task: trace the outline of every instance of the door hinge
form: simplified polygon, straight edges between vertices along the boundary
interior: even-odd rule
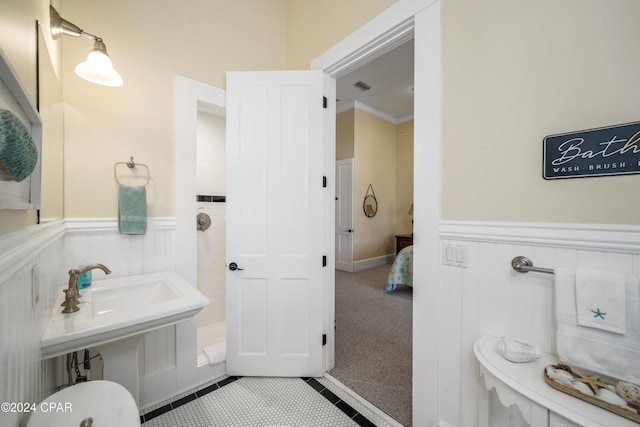
[[[327,177],[325,176],[323,176],[322,183],[323,188],[326,188],[327,186]]]
[[[323,255],[322,262],[322,267],[326,267],[327,265],[327,256],[325,255]]]
[[[327,336],[328,335],[324,334],[322,336],[322,346],[325,346],[327,342]]]
[[[328,106],[328,100],[326,96],[323,96],[323,107],[325,110]]]

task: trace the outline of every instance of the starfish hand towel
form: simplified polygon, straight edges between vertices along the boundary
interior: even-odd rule
[[[625,275],[618,272],[581,268],[576,270],[576,293],[577,319],[579,325],[603,330],[624,335],[626,326],[626,310]]]
[[[625,274],[626,294],[626,322],[624,335],[578,324],[578,319],[576,299],[576,269],[555,267],[556,344],[557,355],[561,362],[565,364],[636,384],[640,384],[640,315],[640,283],[635,275]],[[601,313],[607,311],[600,307]]]

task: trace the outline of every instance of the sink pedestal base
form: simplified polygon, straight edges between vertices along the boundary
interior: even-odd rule
[[[138,350],[141,342],[144,336],[140,334],[135,336],[123,339],[113,342],[97,346],[97,351],[103,356],[103,375],[104,379],[118,383],[127,389],[133,397],[137,405],[139,405],[139,380],[138,357]]]

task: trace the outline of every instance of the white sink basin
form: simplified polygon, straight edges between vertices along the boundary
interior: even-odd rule
[[[196,314],[210,302],[207,298],[175,272],[162,272],[95,281],[90,288],[82,290],[78,305],[80,310],[74,313],[63,314],[60,305],[65,297],[61,291],[41,341],[41,350],[45,358],[58,356],[73,351],[94,347],[143,333],[188,319]]]
[[[100,316],[112,314],[117,314],[129,310],[134,311],[156,304],[178,299],[180,295],[175,288],[168,283],[167,280],[151,280],[142,280],[141,283],[134,286],[112,286],[112,281],[99,288],[95,288],[91,290],[91,307],[95,316]]]

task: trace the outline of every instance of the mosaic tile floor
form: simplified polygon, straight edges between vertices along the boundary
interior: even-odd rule
[[[388,427],[398,426],[393,420],[385,418],[327,379],[299,378],[231,377],[206,385],[178,396],[170,402],[163,403],[147,409],[141,415],[142,427],[207,427],[292,426],[335,427],[367,426]]]

